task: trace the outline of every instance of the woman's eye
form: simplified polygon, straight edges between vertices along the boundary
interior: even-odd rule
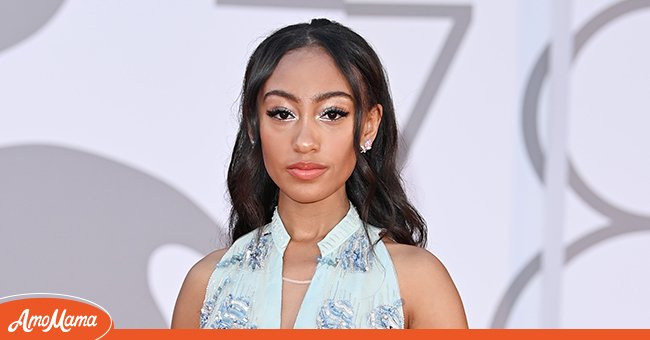
[[[320,117],[325,120],[334,121],[338,120],[348,115],[348,112],[338,108],[328,108],[322,113]]]
[[[295,116],[292,112],[287,109],[280,108],[276,109],[268,110],[267,113],[268,116],[279,120],[291,120],[296,117]]]

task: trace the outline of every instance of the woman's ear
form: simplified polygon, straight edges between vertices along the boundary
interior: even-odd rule
[[[381,104],[376,104],[367,112],[362,123],[362,130],[361,137],[360,146],[362,153],[363,153],[370,149],[375,139],[380,125],[383,112],[383,108]]]

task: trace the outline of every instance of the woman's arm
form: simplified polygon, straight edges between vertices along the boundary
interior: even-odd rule
[[[207,286],[209,279],[213,272],[216,265],[228,249],[219,249],[207,255],[193,266],[189,271],[183,283],[176,301],[171,324],[171,328],[199,328],[200,310],[202,306]]]
[[[448,272],[442,263],[435,256],[425,249],[412,246],[392,243],[387,246],[397,272],[401,295],[404,300],[405,323],[407,328],[467,328],[468,326],[464,309],[460,296]]]

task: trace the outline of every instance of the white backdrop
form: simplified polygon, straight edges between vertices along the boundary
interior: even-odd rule
[[[548,61],[543,53],[552,40],[551,32],[561,17],[550,1],[418,1],[416,6],[384,1],[195,1],[0,0],[0,296],[40,291],[77,295],[97,302],[110,311],[118,327],[168,327],[179,286],[190,266],[212,249],[222,246],[228,210],[225,176],[236,129],[238,97],[246,60],[257,44],[276,27],[326,16],[353,28],[375,47],[389,74],[400,125],[413,140],[403,173],[407,189],[429,226],[429,249],[445,263],[461,293],[471,327],[650,327],[650,141],[650,44],[650,1],[574,0],[563,8],[570,10],[570,32],[576,53],[569,73],[567,111],[548,110],[557,105],[550,93]],[[553,215],[561,216],[560,239],[548,232],[547,192],[541,180],[547,142],[563,136],[548,135],[547,122],[554,115],[566,123],[566,152],[570,171]],[[565,265],[544,272],[540,260],[545,245],[560,244]],[[556,323],[543,323],[550,312],[559,317]],[[562,288],[556,295],[543,286],[555,284]],[[558,301],[545,309],[542,301]]]

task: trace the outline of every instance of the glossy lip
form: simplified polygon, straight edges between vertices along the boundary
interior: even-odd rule
[[[291,165],[287,167],[287,171],[293,176],[301,180],[310,180],[318,177],[324,173],[327,169],[327,167],[323,165],[318,163],[308,162],[299,162]]]

